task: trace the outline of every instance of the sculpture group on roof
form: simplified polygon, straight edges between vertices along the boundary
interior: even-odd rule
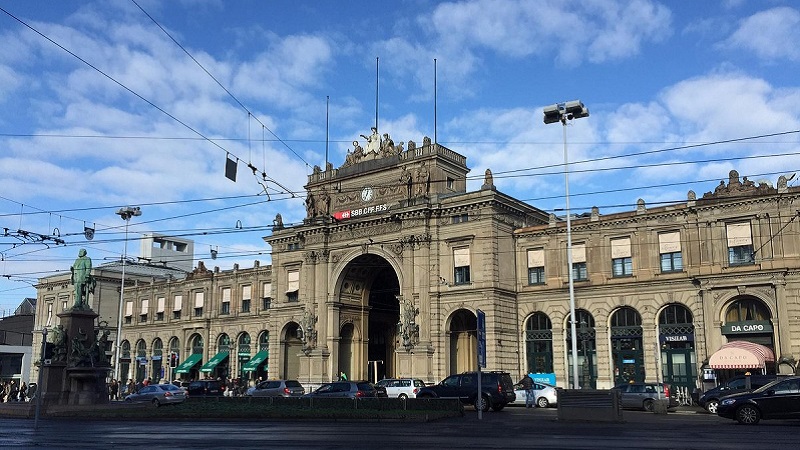
[[[403,147],[404,143],[395,144],[387,132],[381,137],[376,127],[371,127],[371,133],[369,136],[365,135],[361,135],[366,141],[365,147],[362,147],[358,141],[353,141],[353,150],[348,150],[344,162],[341,167],[347,167],[363,161],[384,158],[398,155],[404,151]]]
[[[772,193],[776,190],[766,182],[759,182],[757,185],[746,176],[740,182],[738,171],[732,169],[729,173],[729,179],[727,185],[724,180],[721,180],[719,185],[715,188],[714,192],[706,192],[703,196],[704,199],[724,197],[739,196],[741,195],[764,194]]]

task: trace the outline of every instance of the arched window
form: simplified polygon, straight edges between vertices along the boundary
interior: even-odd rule
[[[527,367],[528,373],[553,373],[552,334],[552,324],[548,316],[541,312],[536,312],[526,321],[526,345]]]
[[[753,297],[745,297],[733,301],[727,310],[725,318],[727,322],[758,321],[765,321],[770,319],[771,315],[769,309],[759,300]]]

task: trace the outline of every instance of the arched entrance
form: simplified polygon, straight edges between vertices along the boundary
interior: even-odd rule
[[[579,308],[576,312],[577,324],[576,323],[577,346],[578,351],[577,360],[579,368],[579,387],[596,389],[597,371],[596,344],[595,338],[596,336],[594,317],[587,311]],[[574,386],[573,375],[573,360],[570,327],[565,325],[566,339],[566,347],[568,350],[568,378],[570,386]],[[571,317],[567,316],[566,324],[570,324]]]
[[[547,315],[541,312],[536,312],[527,320],[526,327],[526,345],[527,367],[527,373],[553,373],[552,330],[552,325],[551,321]]]
[[[468,310],[460,309],[453,313],[450,323],[449,332],[450,337],[449,342],[450,358],[449,371],[449,375],[461,373],[467,371],[477,370],[477,318],[475,314]]]
[[[340,372],[344,372],[350,379],[364,379],[375,381],[396,375],[395,353],[397,346],[397,327],[400,309],[397,297],[400,293],[398,277],[393,267],[382,257],[371,253],[354,258],[345,268],[338,297],[340,302],[339,353],[338,367]]]
[[[282,350],[282,355],[280,378],[295,380],[299,378],[300,372],[300,355],[302,354],[303,346],[302,340],[298,336],[299,323],[294,322],[290,322],[284,329],[281,342]]]
[[[670,384],[681,399],[691,399],[691,392],[696,388],[696,361],[693,316],[691,312],[685,305],[673,304],[665,307],[659,315],[659,340],[661,351],[662,376],[665,382]]]
[[[764,346],[775,355],[773,329],[770,309],[761,299],[750,295],[741,295],[733,298],[724,311],[724,322],[722,326],[722,333],[726,338],[728,343],[739,341],[743,341]],[[776,368],[773,361],[760,367],[738,368],[715,369],[718,383],[724,381],[734,376],[739,375],[751,370],[758,370],[764,373],[776,373]]]
[[[614,374],[615,384],[627,383],[632,381],[641,382],[645,381],[643,338],[643,333],[641,315],[633,308],[625,306],[616,310],[611,316],[611,334],[612,356],[614,364]]]

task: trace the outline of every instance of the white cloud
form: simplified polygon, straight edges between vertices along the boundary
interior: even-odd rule
[[[790,7],[778,7],[759,12],[742,20],[739,26],[723,44],[733,49],[744,49],[752,52],[762,59],[778,63],[785,59],[792,61],[800,61],[800,49],[796,44],[800,39],[800,11]]]

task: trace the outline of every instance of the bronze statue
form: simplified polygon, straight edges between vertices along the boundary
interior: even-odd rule
[[[77,258],[71,268],[71,282],[75,287],[75,300],[73,308],[81,309],[89,306],[88,295],[94,291],[94,280],[91,274],[92,266],[92,262],[85,249],[80,249]]]

